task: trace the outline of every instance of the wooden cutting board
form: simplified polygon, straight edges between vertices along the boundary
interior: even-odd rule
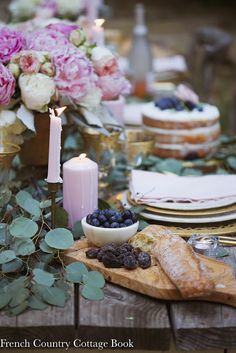
[[[76,242],[73,248],[65,252],[64,259],[66,264],[77,261],[84,263],[89,268],[101,272],[108,281],[121,286],[155,298],[167,300],[183,300],[181,294],[162,269],[158,262],[154,264],[149,268],[144,270],[140,268],[133,270],[127,270],[123,268],[115,269],[105,268],[102,263],[95,259],[87,259],[85,253],[89,248],[88,242],[86,240],[82,240]],[[215,283],[216,287],[215,291],[208,297],[194,298],[194,300],[202,300],[223,303],[231,306],[236,307],[236,281],[233,268],[223,262],[200,255],[199,256],[209,270],[209,273]]]

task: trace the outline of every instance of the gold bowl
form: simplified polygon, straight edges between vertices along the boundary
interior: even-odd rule
[[[7,143],[4,143],[0,144],[0,185],[6,184],[8,181],[9,172],[11,167],[11,164],[13,160],[16,155],[20,150],[20,147],[17,145]]]

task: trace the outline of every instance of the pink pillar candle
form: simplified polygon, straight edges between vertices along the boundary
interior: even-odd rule
[[[91,35],[92,43],[94,43],[98,46],[104,46],[105,44],[105,35],[103,25],[105,21],[104,19],[96,19],[92,28],[92,33]]]
[[[63,206],[69,215],[69,226],[72,227],[75,223],[94,211],[98,206],[98,165],[94,162],[87,158],[85,154],[82,154],[81,156],[73,158],[63,164]]]
[[[87,4],[86,9],[87,13],[87,17],[90,23],[92,24],[97,17],[98,19],[99,13],[99,7],[101,6],[100,1],[101,0],[87,0]]]
[[[125,104],[125,100],[123,96],[120,96],[118,99],[114,100],[109,100],[101,102],[110,110],[110,111],[118,123],[122,126],[124,126],[124,114]]]
[[[60,176],[60,165],[61,143],[61,137],[62,125],[61,118],[57,117],[52,109],[51,111],[50,109],[51,114],[50,115],[50,130],[49,147],[48,168],[48,173],[46,181],[50,183],[61,183],[62,181],[61,177]]]

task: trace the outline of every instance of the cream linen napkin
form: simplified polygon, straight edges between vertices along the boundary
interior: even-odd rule
[[[213,201],[221,199],[231,198],[236,200],[236,175],[215,175],[195,177],[186,177],[182,176],[168,175],[152,172],[133,170],[131,174],[130,185],[131,197],[138,203],[143,203],[155,205],[156,201],[163,202],[183,202],[200,203],[208,201]]]

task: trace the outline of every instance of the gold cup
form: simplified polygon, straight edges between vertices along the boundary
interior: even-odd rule
[[[17,145],[6,143],[4,142],[0,144],[0,185],[5,185],[8,183],[9,179],[9,173],[11,166],[13,160],[16,155],[20,150],[20,147]]]
[[[153,153],[155,143],[153,134],[143,131],[140,129],[131,129],[127,128],[125,132],[126,134],[126,138],[127,138],[125,146],[125,151],[127,155],[127,160],[129,165],[133,167],[139,165],[143,158]]]

